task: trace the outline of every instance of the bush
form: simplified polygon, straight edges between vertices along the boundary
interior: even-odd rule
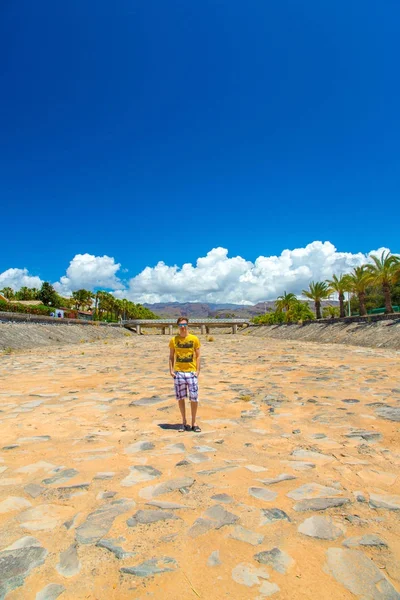
[[[20,304],[11,304],[0,300],[0,311],[7,312],[11,312],[18,313],[39,315],[46,316],[50,316],[50,313],[54,311],[54,308],[42,305],[32,306]]]

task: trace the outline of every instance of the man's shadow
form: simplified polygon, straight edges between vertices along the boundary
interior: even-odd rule
[[[163,424],[158,424],[159,427],[164,430],[179,430],[181,424],[177,424],[161,423]]]

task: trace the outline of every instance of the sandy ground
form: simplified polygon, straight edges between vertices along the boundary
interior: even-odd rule
[[[179,417],[168,372],[168,338],[164,336],[141,336],[118,342],[100,342],[70,347],[35,350],[0,357],[0,414],[2,437],[0,456],[0,600],[71,599],[121,600],[134,598],[191,599],[301,599],[400,598],[400,543],[399,420],[400,384],[400,351],[217,335],[210,343],[202,336],[203,363],[198,420],[202,433],[178,432]],[[35,539],[19,543],[33,547],[28,551],[8,548],[26,535]],[[36,565],[32,553],[42,553]],[[161,572],[147,576],[155,566]],[[322,498],[322,507],[312,499]]]

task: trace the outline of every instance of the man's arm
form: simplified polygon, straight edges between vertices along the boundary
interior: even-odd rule
[[[196,374],[198,377],[200,373],[201,363],[200,346],[198,349],[197,347],[195,351],[196,355]]]
[[[170,373],[172,377],[175,377],[174,370],[175,354],[175,350],[174,348],[170,348],[169,361],[169,367]]]

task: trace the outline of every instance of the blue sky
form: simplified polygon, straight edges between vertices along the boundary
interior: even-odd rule
[[[65,3],[3,0],[0,4],[0,172],[1,226],[0,284],[32,277],[64,284],[64,291],[79,284],[130,290],[135,298],[145,297],[145,280],[153,286],[154,269],[161,260],[167,267],[164,284],[187,263],[194,265],[216,248],[228,249],[228,257],[240,257],[255,267],[258,257],[282,257],[283,250],[303,249],[304,263],[313,279],[321,274],[308,263],[310,244],[320,241],[332,244],[336,253],[346,253],[348,269],[359,256],[384,247],[399,254],[400,180],[400,85],[398,75],[400,3],[394,0],[378,3],[374,0],[323,2],[316,0],[250,1],[225,0],[132,2],[76,1]],[[150,289],[147,299],[174,298],[183,284],[182,276],[173,289]],[[94,279],[93,270],[100,272],[106,255],[118,269],[103,278]],[[216,283],[210,286],[184,298],[210,298]],[[127,282],[140,275],[140,293]],[[91,263],[91,277],[83,276]],[[82,278],[72,275],[80,267]]]

